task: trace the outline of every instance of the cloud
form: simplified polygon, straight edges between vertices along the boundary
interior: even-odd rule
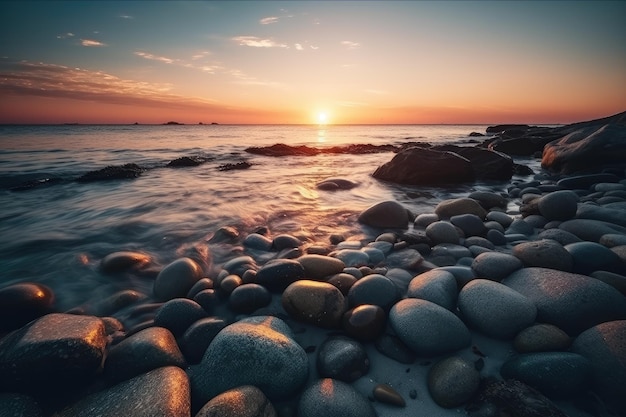
[[[348,49],[356,49],[360,47],[361,46],[360,43],[351,41],[349,41],[346,40],[341,42],[341,45],[345,46]]]
[[[297,43],[295,44],[294,45],[295,49],[300,51],[304,50],[304,48],[301,44]]]
[[[68,32],[64,34],[57,35],[57,39],[66,39],[76,36],[73,33],[69,32]]]
[[[310,48],[314,50],[318,50],[319,48],[319,46],[310,45]]]
[[[259,22],[260,24],[265,25],[276,23],[279,19],[279,17],[273,16],[269,17],[268,17],[260,19]]]
[[[206,57],[212,54],[208,51],[202,51],[198,53],[193,55],[191,58],[193,60],[198,60]]]
[[[106,46],[106,44],[95,40],[85,39],[81,39],[81,45],[87,47],[101,47]]]
[[[238,36],[231,39],[236,42],[242,46],[256,47],[265,48],[287,48],[289,47],[285,44],[278,43],[273,40],[269,39],[265,39],[253,36]]]
[[[167,64],[171,64],[175,62],[176,60],[169,58],[161,56],[159,56],[144,52],[140,51],[136,51],[134,54],[145,59],[157,61],[162,62]]]
[[[127,20],[133,20],[134,18],[134,17],[129,15],[123,14],[119,16],[121,18]]]

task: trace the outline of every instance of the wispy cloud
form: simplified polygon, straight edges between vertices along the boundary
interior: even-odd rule
[[[288,48],[288,45],[277,42],[271,39],[261,38],[254,36],[238,36],[236,37],[230,38],[237,43],[242,46],[254,47],[265,48]]]
[[[186,60],[166,57],[142,51],[135,51],[134,54],[135,55],[148,60],[155,61],[170,65],[174,65],[197,70],[212,74],[213,74],[222,69],[221,65],[198,62],[201,59],[209,55],[208,50],[192,56],[190,62]]]
[[[57,39],[66,39],[71,38],[75,36],[73,33],[69,32],[68,32],[64,34],[57,35]]]
[[[152,60],[162,62],[167,64],[171,64],[175,62],[176,60],[169,58],[155,55],[141,51],[136,51],[134,54],[137,56],[150,60]]]
[[[88,39],[81,39],[81,45],[87,47],[102,47],[106,46],[106,44],[99,41]]]
[[[266,17],[259,20],[259,23],[263,25],[273,24],[274,23],[278,22],[279,18],[280,17],[273,16],[269,16],[271,17]]]
[[[360,43],[346,40],[345,40],[341,42],[341,45],[345,46],[348,49],[356,49],[360,47],[361,46]]]
[[[310,48],[314,50],[318,50],[319,48],[318,46],[310,45]]]
[[[202,59],[212,54],[208,51],[202,51],[198,53],[193,55],[191,59],[193,60],[197,60]]]
[[[304,48],[301,44],[297,43],[295,44],[294,45],[295,49],[300,51],[304,50]]]
[[[128,20],[133,20],[134,18],[134,17],[129,15],[123,14],[119,16],[120,18]]]

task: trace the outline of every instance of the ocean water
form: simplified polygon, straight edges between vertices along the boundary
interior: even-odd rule
[[[484,132],[487,126],[364,125],[360,126],[258,125],[214,125],[116,126],[63,125],[59,126],[0,126],[0,286],[23,281],[39,282],[51,287],[56,294],[58,310],[63,311],[101,298],[123,289],[134,289],[150,295],[152,281],[149,277],[122,280],[102,275],[98,268],[101,258],[112,252],[129,250],[147,253],[160,265],[166,265],[194,246],[205,246],[214,232],[223,226],[235,226],[243,236],[265,225],[271,234],[288,233],[298,237],[308,244],[327,243],[331,232],[358,238],[374,233],[356,222],[359,212],[382,200],[395,199],[417,213],[430,212],[441,199],[462,196],[479,189],[504,190],[509,183],[473,183],[451,188],[398,186],[376,180],[371,175],[376,168],[394,157],[392,152],[361,155],[345,154],[322,154],[314,156],[271,157],[249,154],[244,149],[280,143],[324,147],[354,144],[400,144],[412,141],[435,143],[469,143],[471,131]],[[137,179],[84,183],[74,181],[82,174],[108,166],[134,163],[148,169]],[[360,184],[351,190],[324,191],[315,187],[319,181],[336,177],[348,179]],[[197,167],[167,168],[168,161],[184,156],[201,156],[209,161]],[[249,169],[220,171],[220,165],[243,161],[251,163]],[[209,247],[218,266],[234,255]],[[45,179],[50,181],[31,189],[16,191],[15,187],[26,182]]]

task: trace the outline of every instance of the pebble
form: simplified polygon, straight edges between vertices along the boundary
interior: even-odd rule
[[[344,249],[331,253],[331,256],[334,257],[343,262],[344,265],[348,267],[357,267],[366,266],[370,264],[370,259],[366,252],[360,250],[354,249]]]
[[[244,282],[242,280],[238,275],[231,274],[219,280],[219,290],[223,292],[224,294],[229,295]]]
[[[348,308],[348,304],[346,299],[338,288],[328,283],[309,280],[299,280],[290,285],[283,293],[281,299],[283,307],[290,316],[296,319],[318,326],[328,328],[339,327],[343,314]]]
[[[573,266],[572,271],[579,274],[588,275],[593,272],[598,270],[602,270],[610,272],[619,272],[626,270],[625,266],[619,256],[609,248],[598,243],[592,242],[577,242],[569,244],[564,247],[571,255],[573,262]]]
[[[505,228],[509,227],[513,222],[514,220],[512,217],[505,213],[498,211],[489,211],[486,216],[486,219],[490,221],[494,221],[498,223],[504,227]]]
[[[197,302],[184,298],[176,298],[164,303],[157,312],[154,319],[155,326],[163,327],[171,331],[175,337],[182,336],[189,326],[196,321],[206,317],[207,313]]]
[[[343,272],[346,267],[345,263],[339,259],[328,256],[325,256],[313,254],[304,255],[296,259],[304,269],[305,277],[314,280],[323,280],[327,277],[333,275]]]
[[[458,260],[459,259],[465,257],[471,257],[471,251],[466,247],[461,245],[450,243],[441,243],[433,247],[429,257],[447,256],[452,257]]]
[[[456,227],[449,222],[445,221],[437,221],[427,226],[425,231],[427,236],[431,240],[434,245],[443,243],[447,243],[458,244],[460,237]]]
[[[298,417],[376,417],[376,413],[370,401],[364,396],[347,383],[329,378],[324,378],[314,383],[303,392],[299,400],[297,413]]]
[[[513,248],[512,254],[521,260],[526,267],[538,267],[547,268],[564,271],[572,271],[573,263],[572,255],[560,244],[556,241],[545,239],[521,243]]]
[[[376,339],[381,335],[385,328],[387,314],[380,306],[368,304],[363,304],[349,310],[342,316],[342,326],[347,335],[361,341],[372,341]]]
[[[449,266],[437,268],[435,269],[446,271],[452,273],[456,279],[458,288],[461,288],[467,284],[467,283],[476,278],[476,276],[474,272],[470,266],[465,266],[456,265],[452,266]]]
[[[193,260],[189,258],[179,258],[168,265],[160,271],[154,283],[153,294],[158,301],[166,301],[174,298],[185,297],[189,291],[198,280],[202,278],[202,271],[199,265]]]
[[[400,407],[406,407],[406,403],[403,397],[394,389],[390,386],[386,384],[377,384],[374,388],[372,394],[375,400],[384,403],[394,405]]]
[[[505,236],[501,231],[493,229],[491,229],[487,231],[487,239],[495,245],[498,246],[506,245],[507,244],[507,240]]]
[[[367,373],[370,366],[370,360],[362,344],[355,340],[344,336],[332,336],[323,341],[317,352],[316,366],[319,376],[323,378],[331,378],[347,382],[353,382]]]
[[[481,206],[487,210],[491,209],[495,207],[506,208],[508,202],[506,198],[501,195],[494,192],[484,191],[472,191],[468,196],[468,198],[478,201]]]
[[[297,260],[287,259],[277,259],[267,263],[257,270],[255,279],[255,283],[263,286],[273,293],[280,293],[292,283],[300,279],[305,278],[306,274],[302,263]],[[306,255],[310,257],[315,255]]]
[[[602,245],[610,248],[615,246],[619,246],[626,245],[626,235],[622,234],[618,234],[612,233],[614,234],[606,234],[600,237],[599,242]],[[570,242],[573,243],[575,242]]]
[[[200,305],[206,313],[211,314],[219,303],[219,299],[217,293],[212,289],[207,289],[199,292],[193,297],[193,301],[194,301]]]
[[[421,356],[434,356],[456,351],[468,346],[471,340],[470,332],[462,321],[454,314],[443,307],[429,301],[417,299],[403,299],[392,307],[389,314],[389,323],[400,339],[416,353]]]
[[[476,256],[471,265],[472,270],[477,277],[483,278],[499,282],[513,272],[523,267],[522,261],[517,257],[506,253],[498,252],[486,252]]]
[[[19,328],[35,319],[53,311],[54,307],[55,297],[53,291],[45,285],[37,283],[28,282],[24,282],[10,285],[0,289],[0,332],[14,330]]]
[[[387,267],[392,268],[400,268],[408,270],[414,270],[419,269],[424,259],[422,255],[417,250],[408,248],[406,249],[396,250],[389,254],[386,258],[386,263]]]
[[[513,345],[516,351],[520,353],[542,352],[551,351],[566,351],[572,343],[572,339],[562,330],[556,326],[542,323],[528,327],[519,332],[514,338]]]
[[[537,237],[541,240],[548,239],[553,240],[559,243],[563,246],[573,243],[579,242],[583,241],[575,235],[564,230],[556,228],[552,228],[543,231],[539,233]]]
[[[559,228],[575,235],[582,240],[586,241],[597,242],[606,234],[626,234],[626,228],[619,225],[598,220],[588,219],[574,219],[562,222],[559,226]]]
[[[578,207],[579,197],[577,194],[570,190],[562,190],[549,193],[541,197],[538,202],[538,207],[541,215],[550,221],[553,220],[560,220],[562,221],[574,218]]]
[[[205,404],[194,417],[277,417],[276,410],[268,399],[259,388],[251,385],[245,385],[224,392],[218,395]]]
[[[375,341],[375,346],[378,351],[384,355],[400,363],[407,364],[411,364],[415,362],[417,358],[415,354],[407,345],[403,343],[401,339],[394,335],[385,333]]]
[[[477,392],[480,382],[480,374],[475,368],[473,364],[457,356],[452,356],[438,362],[429,369],[427,380],[427,384],[429,392],[434,401],[440,406],[444,408],[452,408],[461,406],[465,403]]]
[[[482,236],[486,232],[486,228],[484,224],[482,219],[476,215],[472,214],[462,214],[450,217],[450,222],[454,225],[458,227],[463,231],[466,236]]]
[[[379,264],[384,261],[386,257],[384,252],[376,248],[372,247],[364,247],[366,248],[362,248],[362,253],[363,252],[368,256],[369,262],[371,265],[375,266]]]
[[[271,293],[263,286],[252,283],[250,284],[244,284],[239,286],[233,290],[229,297],[229,305],[231,309],[237,313],[246,314],[250,314],[257,310],[270,304],[272,297]]]
[[[140,269],[148,265],[151,261],[150,256],[139,252],[123,251],[115,252],[108,255],[103,258],[100,263],[100,270],[106,274],[112,274],[132,270]]]
[[[433,223],[440,220],[439,216],[437,214],[433,213],[422,213],[417,216],[414,221],[414,226],[417,227],[425,228],[432,223]]]
[[[471,236],[464,239],[464,246],[470,248],[473,246],[477,246],[485,248],[489,250],[494,250],[495,248],[494,243],[489,240],[486,238],[479,236]],[[485,230],[485,233],[487,233],[487,230]]]
[[[458,308],[466,321],[470,326],[491,337],[501,339],[511,339],[521,330],[534,323],[538,311],[532,301],[516,291],[500,283],[483,279],[475,279],[462,288],[458,297]]]
[[[456,279],[452,273],[444,270],[434,269],[416,276],[411,280],[406,295],[410,298],[418,298],[432,302],[452,311],[456,309],[458,294],[458,288]]]
[[[439,217],[441,219],[450,219],[453,215],[473,214],[484,220],[487,212],[476,200],[469,198],[458,198],[456,199],[452,199],[441,201],[435,208],[435,212]]]
[[[297,248],[302,245],[302,242],[294,236],[286,234],[281,234],[274,237],[272,241],[272,246],[274,250],[280,251],[286,249]]]
[[[249,248],[258,250],[268,252],[272,250],[273,241],[267,237],[261,234],[257,233],[251,233],[245,237],[243,241],[243,245]]]
[[[383,275],[379,274],[370,274],[360,279],[352,285],[348,293],[347,301],[350,307],[354,307],[365,304],[377,305],[381,307],[384,311],[388,311],[400,298],[395,285],[390,279]]]
[[[519,234],[527,236],[531,236],[534,232],[534,228],[528,223],[523,219],[517,218],[519,219],[514,219],[512,223],[508,227],[505,233],[506,235],[513,234]]]
[[[399,203],[393,200],[378,203],[368,208],[359,214],[357,221],[366,225],[378,228],[407,229],[408,223],[413,219],[409,219],[409,213],[407,209]]]
[[[339,289],[344,296],[347,296],[349,290],[352,286],[357,280],[357,278],[350,274],[346,273],[340,273],[332,276],[326,280],[326,282],[333,285]]]
[[[235,257],[223,264],[222,268],[231,274],[242,276],[246,270],[257,270],[258,268],[255,260],[249,256],[245,255],[241,256]]]
[[[610,285],[615,288],[621,293],[626,296],[626,276],[605,271],[596,271],[592,273],[591,272],[590,276]]]
[[[214,338],[227,324],[224,320],[214,317],[206,317],[195,322],[186,330],[179,342],[180,349],[188,362],[194,364],[200,362],[208,346]]]

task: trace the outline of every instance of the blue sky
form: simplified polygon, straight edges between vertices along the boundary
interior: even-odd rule
[[[383,2],[277,1],[193,1],[111,1],[33,2],[0,2],[0,90],[5,97],[0,104],[0,122],[50,122],[69,117],[82,122],[157,122],[170,115],[195,121],[205,117],[231,123],[311,123],[323,111],[333,123],[413,123],[568,122],[626,111],[626,31],[623,20],[626,15],[626,2],[578,1],[541,2],[537,1],[395,1]]]

